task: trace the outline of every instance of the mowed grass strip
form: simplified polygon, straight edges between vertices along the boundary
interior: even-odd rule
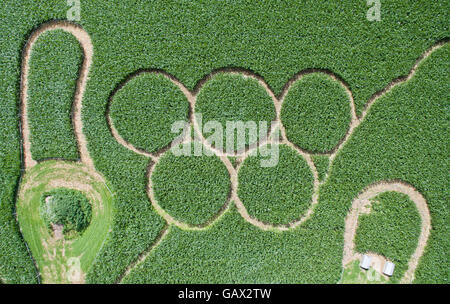
[[[345,267],[343,271],[342,276],[339,283],[344,284],[377,284],[390,282],[387,278],[381,274],[377,273],[377,271],[373,268],[368,269],[370,270],[365,270],[360,267],[360,260],[355,260]]]
[[[351,116],[350,100],[344,88],[339,82],[334,80],[328,75],[324,73],[312,73],[304,76],[293,84],[289,89],[283,103],[281,113],[281,119],[286,131],[286,135],[288,140],[305,150],[315,153],[323,153],[331,151],[345,135],[350,124]]]
[[[415,204],[405,194],[394,192],[385,192],[372,199],[371,210],[370,214],[362,214],[358,220],[359,224],[356,232],[355,241],[355,250],[361,253],[374,252],[387,258],[395,264],[394,274],[389,281],[395,283],[399,282],[408,267],[408,263],[418,244],[418,241],[421,230],[421,219]]]
[[[310,168],[302,156],[286,145],[279,145],[279,157],[278,164],[272,167],[261,167],[261,159],[268,157],[259,154],[256,156],[251,156],[246,159],[241,166],[238,176],[239,183],[238,190],[238,195],[248,211],[249,215],[263,222],[275,224],[288,224],[293,221],[301,218],[312,202],[313,185],[314,179]],[[261,148],[267,148],[272,149],[270,145]]]
[[[110,113],[114,126],[123,138],[137,148],[143,149],[148,152],[155,152],[168,145],[178,135],[171,132],[172,124],[177,121],[187,121],[188,117],[189,105],[188,101],[186,97],[179,88],[163,75],[158,73],[143,73],[131,79],[114,95],[110,108]]]
[[[205,155],[199,156],[192,155],[188,156],[176,156],[169,150],[160,160],[156,165],[152,177],[153,188],[157,202],[164,210],[177,220],[192,225],[199,225],[204,224],[215,215],[226,203],[230,190],[231,183],[227,169],[220,159],[216,156],[209,156]]]
[[[205,83],[198,94],[195,106],[195,111],[197,115],[202,115],[203,125],[213,121],[219,122],[222,126],[224,136],[223,147],[223,151],[227,146],[226,134],[232,129],[227,129],[227,122],[254,122],[259,131],[259,122],[266,122],[269,129],[271,121],[275,119],[275,108],[272,99],[256,79],[238,74],[226,73],[219,73]],[[249,138],[249,134],[246,130],[245,139],[245,147],[256,142],[254,139]],[[234,130],[234,146],[229,145],[235,150],[240,150],[244,147],[238,147],[237,143],[238,134]],[[212,130],[202,135],[207,138],[217,130]],[[263,138],[268,134],[262,134],[262,136],[257,132],[257,141]]]
[[[53,30],[43,34],[39,37],[34,46],[31,53],[30,66],[28,82],[28,113],[31,136],[31,152],[34,159],[39,160],[51,158],[59,158],[69,160],[77,160],[79,156],[72,123],[72,108],[79,71],[82,59],[82,52],[78,41],[71,34],[61,30]]]

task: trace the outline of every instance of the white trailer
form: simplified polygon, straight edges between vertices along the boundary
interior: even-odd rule
[[[363,255],[363,256],[360,263],[360,267],[366,270],[368,270],[370,267],[372,257],[371,259],[371,257],[367,255]]]
[[[391,262],[387,261],[384,266],[383,273],[388,276],[392,276],[393,272],[394,272],[395,264]]]

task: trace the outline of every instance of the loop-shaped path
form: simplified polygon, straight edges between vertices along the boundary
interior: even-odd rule
[[[89,153],[87,146],[87,141],[83,132],[83,125],[81,117],[82,106],[82,102],[88,79],[89,72],[93,59],[93,45],[90,37],[88,33],[80,27],[74,24],[58,21],[44,24],[32,33],[26,44],[23,52],[21,74],[21,89],[20,93],[21,113],[21,129],[23,144],[24,166],[26,170],[34,166],[38,163],[33,159],[31,151],[30,132],[28,114],[28,78],[30,67],[30,62],[32,50],[34,45],[41,35],[52,30],[63,30],[73,35],[78,40],[83,51],[83,62],[77,82],[72,109],[72,121],[74,128],[75,135],[81,160],[86,166],[94,170],[94,165]]]
[[[396,181],[392,182],[383,182],[374,184],[368,187],[352,201],[352,206],[350,211],[346,218],[345,225],[343,258],[342,263],[344,267],[355,260],[361,260],[362,254],[355,252],[355,239],[358,223],[358,218],[360,214],[366,213],[370,213],[371,200],[380,194],[384,192],[392,191],[405,194],[414,202],[421,218],[421,231],[416,249],[409,261],[408,268],[401,280],[401,283],[411,283],[414,279],[414,273],[417,267],[420,258],[423,254],[430,234],[431,226],[431,216],[425,198],[413,186],[401,182]],[[377,255],[375,256],[381,261],[387,261],[384,257]]]

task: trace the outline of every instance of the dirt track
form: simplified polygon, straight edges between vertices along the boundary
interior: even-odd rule
[[[190,122],[193,127],[194,131],[205,147],[214,152],[224,163],[229,173],[232,186],[232,193],[231,198],[235,203],[240,214],[245,220],[261,229],[283,231],[295,228],[310,218],[318,201],[318,192],[320,184],[327,180],[329,172],[328,171],[323,182],[319,181],[317,170],[311,158],[311,154],[290,142],[287,138],[284,127],[281,122],[281,108],[285,97],[290,87],[304,76],[313,73],[324,73],[340,84],[348,95],[352,119],[346,134],[332,151],[328,155],[330,159],[330,167],[337,154],[342,148],[367,115],[372,105],[382,96],[391,90],[395,86],[411,79],[415,74],[419,65],[434,51],[445,44],[439,42],[419,57],[408,75],[392,81],[386,88],[375,94],[368,102],[361,116],[357,117],[353,96],[351,91],[346,83],[330,71],[326,70],[309,69],[299,73],[289,80],[281,93],[278,97],[274,94],[266,82],[261,77],[243,69],[226,68],[211,73],[200,80],[192,91],[186,88],[181,82],[171,75],[164,72],[151,70],[135,74],[133,78],[145,73],[159,73],[165,76],[183,92],[190,104],[191,113]],[[274,143],[273,135],[275,130],[270,130],[269,134],[258,143],[249,147],[244,151],[239,151],[233,154],[228,154],[210,145],[204,137],[194,114],[197,95],[205,83],[220,73],[227,73],[255,79],[266,91],[273,101],[276,112],[276,121],[281,132],[279,143],[288,145],[303,157],[309,165],[314,178],[314,190],[310,207],[298,220],[292,222],[288,225],[277,225],[263,222],[249,215],[245,206],[237,195],[238,183],[237,175],[244,160],[256,149],[268,143]],[[112,134],[120,144],[133,151],[151,158],[153,162],[157,163],[162,153],[153,154],[138,150],[120,136],[112,123],[109,114],[107,118]],[[156,201],[149,180],[148,195],[157,212],[169,222],[178,226],[183,229],[200,229],[177,221],[163,210]],[[237,156],[240,164],[234,168],[227,156]],[[163,152],[167,152],[167,148],[162,148]],[[150,177],[154,167],[150,171]]]

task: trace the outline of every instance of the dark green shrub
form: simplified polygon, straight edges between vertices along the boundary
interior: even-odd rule
[[[81,192],[69,189],[59,188],[54,190],[47,192],[41,197],[40,208],[40,213],[45,222],[49,227],[53,224],[64,225],[64,233],[72,231],[82,232],[89,224],[92,216],[92,209],[89,201]]]

